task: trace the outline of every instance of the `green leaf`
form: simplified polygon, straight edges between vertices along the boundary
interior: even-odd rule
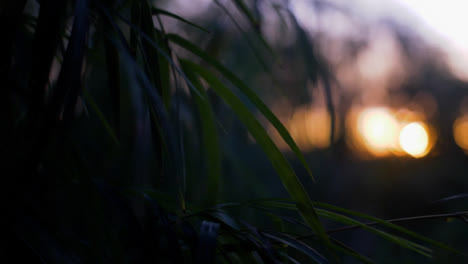
[[[309,197],[302,184],[297,177],[288,161],[279,150],[260,123],[242,102],[221,82],[210,72],[199,65],[187,60],[181,60],[184,64],[206,81],[210,86],[230,107],[244,124],[268,157],[279,176],[284,186],[292,198],[296,203],[297,207],[301,214],[312,229],[324,243],[326,245],[331,247],[330,241],[320,221]]]
[[[154,41],[153,41],[151,37],[146,34],[137,26],[131,23],[129,20],[117,13],[117,17],[127,24],[134,32],[139,34],[142,38],[157,50],[161,56],[163,56],[166,61],[171,65],[174,70],[178,72],[185,81],[189,87],[193,91],[199,96],[201,97],[197,90],[188,79],[180,68],[178,67],[169,54]],[[117,28],[117,25],[113,21],[107,9],[102,8],[103,13],[112,24],[113,28]],[[122,41],[127,50],[130,50],[130,48],[126,42],[123,33],[119,31],[119,36]]]
[[[175,14],[162,9],[157,8],[153,7],[152,9],[152,13],[155,14],[159,14],[171,17],[185,23],[190,25],[203,31],[207,33],[211,33],[206,29],[201,26],[198,25],[183,18]]]
[[[188,50],[201,58],[212,66],[217,70],[228,80],[238,88],[258,109],[276,129],[284,140],[295,154],[306,169],[309,175],[314,179],[311,171],[302,153],[285,127],[272,112],[255,93],[254,91],[249,88],[246,84],[233,73],[214,58],[209,55],[205,52],[189,41],[175,34],[168,34],[167,38],[171,41]]]
[[[198,96],[193,96],[200,118],[204,148],[207,168],[208,180],[208,184],[207,205],[215,205],[218,191],[221,172],[221,154],[215,120],[213,111],[204,88],[198,77],[190,69],[185,63],[184,61],[181,61],[181,67],[187,77],[202,96],[202,98]]]
[[[319,216],[327,218],[331,220],[349,225],[356,225],[366,230],[376,234],[401,246],[412,250],[429,257],[432,256],[427,253],[432,251],[428,248],[420,245],[400,237],[393,235],[372,227],[366,224],[360,222],[356,220],[343,215],[322,209],[316,209]],[[278,202],[267,201],[260,204],[267,206],[284,209],[295,210],[295,205],[290,203]],[[334,206],[322,203],[313,202],[314,205],[319,207],[328,206],[332,208],[339,208]],[[406,230],[406,233],[412,233],[417,236],[421,236],[414,233],[401,227],[397,226],[399,230],[400,229]],[[347,213],[355,215],[358,214],[350,210],[343,209]],[[384,220],[378,220],[381,222],[385,222]],[[360,214],[362,218],[365,215]]]
[[[271,69],[269,65],[267,65],[257,49],[250,39],[248,34],[244,31],[236,19],[231,13],[219,0],[214,0],[215,4],[228,16],[238,30],[243,34],[244,38],[243,38],[252,51],[253,54],[257,59],[260,64],[264,69],[266,72],[271,73]],[[263,39],[262,44],[274,55],[275,55],[273,51]],[[262,41],[263,37],[256,30],[257,35]]]
[[[314,202],[314,206],[325,208],[331,210],[333,210],[344,213],[378,223],[383,226],[393,229],[410,236],[418,239],[425,242],[436,246],[444,249],[458,254],[462,254],[461,252],[446,245],[416,233],[400,226],[384,220],[364,214],[347,209],[332,205],[325,203],[318,202]]]
[[[268,199],[260,199],[250,200],[240,203],[231,203],[221,204],[215,207],[218,209],[225,209],[250,206],[255,209],[259,209],[263,212],[266,212],[270,216],[274,215],[276,217],[287,221],[296,225],[303,226],[310,230],[310,228],[304,224],[294,219],[276,214],[263,207],[283,209],[297,211],[297,207],[293,204],[291,199],[279,198],[270,198]],[[330,238],[333,243],[333,248],[338,251],[348,255],[364,263],[374,263],[368,258],[360,254],[353,249],[339,241],[331,237]],[[304,237],[300,238],[294,238],[297,240],[304,239]]]
[[[119,142],[117,135],[114,132],[111,125],[107,120],[102,112],[91,96],[85,91],[83,92],[87,102],[91,107],[94,111],[104,127],[106,131],[109,135],[116,145],[120,145]]]
[[[287,245],[303,253],[313,260],[317,263],[328,263],[327,259],[315,250],[308,245],[301,241],[297,240],[294,238],[286,234],[277,234],[262,232],[264,233],[262,234],[271,239]]]
[[[426,247],[422,246],[403,238],[395,236],[360,222],[356,220],[346,216],[329,211],[322,209],[316,209],[318,214],[323,217],[327,218],[334,221],[349,225],[357,225],[370,232],[378,235],[385,239],[386,239],[396,244],[414,251],[418,253],[427,257],[431,257],[432,250]]]
[[[243,0],[234,0],[235,4],[248,20],[256,33],[258,38],[264,47],[276,58],[276,54],[275,53],[271,47],[267,42],[261,33],[260,29],[260,25],[259,21],[252,13],[244,2]]]
[[[147,70],[151,78],[163,100],[166,109],[169,109],[170,94],[169,71],[169,66],[167,61],[160,56],[160,50],[155,47],[154,43],[166,54],[170,57],[170,51],[162,38],[155,29],[153,22],[150,3],[148,1],[144,1],[141,10],[141,15],[142,23],[141,32],[151,40],[151,42],[145,41],[142,44],[144,48],[144,52],[148,58],[147,59],[148,66]]]
[[[57,115],[63,110],[63,120],[70,120],[74,114],[76,102],[81,88],[81,74],[87,43],[86,41],[89,28],[89,19],[88,15],[89,11],[88,5],[88,1],[78,1],[75,5],[73,25],[71,34],[60,72],[54,92],[51,97],[49,105],[49,112],[50,116]]]
[[[373,264],[374,262],[365,256],[362,255],[357,252],[353,249],[336,239],[330,237],[331,241],[336,245],[335,249],[338,251],[342,252],[362,262],[363,263]]]
[[[105,38],[104,42],[105,48],[106,59],[107,73],[107,80],[110,98],[112,113],[111,119],[114,130],[118,139],[120,136],[120,83],[121,85],[120,76],[120,67],[118,50],[113,46],[109,38]]]
[[[258,27],[259,22],[258,21],[255,17],[250,11],[246,5],[242,0],[234,0],[234,2],[236,5],[240,10],[247,18],[254,28]]]
[[[418,234],[400,226],[384,220],[364,214],[332,205],[324,203],[318,202],[313,202],[314,206],[328,209],[337,211],[365,219],[373,222],[400,232],[405,234],[409,236],[444,249],[458,254],[463,254],[463,253],[444,244]],[[261,204],[262,206],[266,206],[274,208],[293,210],[297,210],[294,204],[278,200],[277,201],[271,200],[252,200],[243,204]],[[427,251],[428,248],[402,238],[392,235],[392,239],[397,239],[404,240],[403,243],[407,243],[405,247],[412,247],[412,249]],[[329,217],[331,212],[321,209],[316,209],[318,214],[323,217]],[[347,222],[346,224],[356,225],[369,231],[370,231],[367,227],[371,227],[368,224],[364,224],[357,221],[357,223],[351,223]],[[349,221],[346,219],[340,219],[344,221]],[[377,229],[375,229],[379,232],[383,232]],[[363,225],[367,226],[366,227],[365,229]],[[356,220],[349,218],[354,221]],[[400,245],[400,243],[396,243]]]
[[[150,107],[158,117],[158,128],[160,130],[163,140],[163,145],[167,146],[167,154],[171,168],[175,172],[180,188],[180,167],[177,161],[181,160],[180,155],[175,143],[173,129],[168,117],[166,108],[165,108],[160,96],[155,90],[147,76],[142,70],[131,55],[131,50],[125,38],[123,33],[117,25],[110,14],[107,8],[101,7],[101,10],[109,22],[111,27],[116,31],[119,41],[115,40],[111,41],[119,51],[123,61],[122,65],[126,66],[128,76],[133,83],[129,87],[136,86],[129,90],[135,91],[139,88],[146,92]],[[149,37],[144,34],[136,27],[127,20],[121,17],[119,17],[123,20],[154,47],[166,58],[171,65],[174,65],[172,59],[159,48]],[[181,208],[185,208],[185,202],[184,197],[180,196]],[[176,68],[185,79],[186,77],[180,69]],[[187,82],[191,85],[190,81],[187,78]],[[192,84],[192,89],[195,89]],[[198,91],[194,91],[198,94]]]

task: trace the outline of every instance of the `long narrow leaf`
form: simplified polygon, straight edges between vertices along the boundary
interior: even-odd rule
[[[284,186],[292,198],[296,203],[301,214],[314,231],[323,241],[326,246],[331,246],[329,239],[316,213],[309,196],[306,192],[302,184],[297,177],[288,161],[273,142],[259,122],[243,103],[221,82],[210,72],[204,68],[190,61],[184,60],[184,64],[203,78],[210,86],[231,108],[248,129],[258,144],[262,147],[278,174]]]
[[[427,257],[431,257],[432,250],[428,248],[407,240],[403,238],[392,235],[380,230],[343,215],[321,209],[316,209],[318,214],[323,217],[325,217],[331,220],[345,224],[350,225],[359,225],[364,229],[368,231],[378,235],[385,239],[398,245],[407,248]]]
[[[463,254],[463,253],[444,244],[421,235],[400,226],[384,220],[364,214],[332,205],[325,203],[317,202],[313,202],[314,206],[336,211],[354,216],[363,218],[386,227],[400,232],[414,238],[418,239],[422,241],[444,249],[458,254]],[[242,204],[247,206],[249,203],[258,204],[265,206],[283,209],[293,210],[297,210],[295,205],[291,203],[279,200],[275,201],[270,199],[266,200],[257,200],[249,201]],[[330,216],[324,212],[327,212],[322,209],[317,209],[320,216]],[[426,248],[410,241],[413,247],[420,248]],[[361,224],[354,223],[359,226],[363,227],[361,222]],[[369,226],[369,223],[364,225]]]
[[[414,232],[405,228],[390,222],[371,216],[361,213],[329,204],[320,202],[313,202],[314,206],[321,208],[325,208],[328,210],[332,210],[358,217],[368,220],[386,227],[400,232],[414,238],[418,239],[422,241],[444,249],[458,254],[462,254],[461,252],[448,246],[444,244],[421,235]],[[266,200],[257,202],[262,204],[260,205],[266,206],[284,209],[296,210],[296,206],[294,204],[280,201]]]
[[[216,201],[216,197],[218,192],[221,170],[221,155],[214,114],[203,86],[198,78],[183,61],[181,64],[182,68],[186,75],[202,96],[204,100],[194,95],[195,102],[199,113],[202,130],[202,135],[206,160],[207,160],[207,172],[209,180],[207,200],[209,205],[213,205]]]
[[[259,110],[275,128],[279,133],[283,139],[289,146],[301,162],[313,180],[312,173],[302,153],[285,127],[272,112],[263,102],[254,91],[249,88],[246,84],[233,73],[214,58],[189,41],[175,34],[168,34],[167,38],[171,41],[188,50],[201,58],[219,71],[222,75],[239,89]]]
[[[119,66],[119,55],[117,49],[110,42],[108,38],[105,38],[104,45],[105,45],[106,53],[107,78],[108,88],[110,96],[112,115],[111,121],[117,138],[121,137],[120,136],[120,81]]]
[[[235,18],[227,8],[218,0],[214,0],[214,1],[218,6],[230,19],[238,30],[242,33],[247,44],[252,51],[253,54],[257,59],[260,64],[264,69],[267,72],[271,72],[271,71],[270,67],[266,64],[260,53],[250,39],[248,35],[242,28]]]
[[[436,246],[444,249],[458,254],[462,254],[461,252],[446,245],[416,233],[400,226],[384,220],[364,214],[347,209],[321,202],[314,202],[315,206],[337,211],[365,219],[378,223],[383,226],[393,229],[410,236],[421,240],[425,242]]]
[[[139,83],[146,93],[151,106],[159,117],[159,121],[158,125],[160,125],[162,134],[165,140],[164,141],[167,147],[170,163],[173,167],[172,168],[176,173],[177,179],[180,180],[179,166],[176,165],[179,159],[175,157],[180,155],[176,146],[176,142],[173,137],[173,128],[170,122],[169,122],[166,110],[158,93],[154,89],[144,72],[140,68],[132,57],[130,48],[124,37],[122,32],[113,19],[106,7],[101,6],[101,10],[108,20],[112,27],[117,33],[119,41],[111,39],[112,42],[121,53],[121,58],[125,61],[125,65],[127,65],[129,70],[129,74],[133,74],[133,76]],[[181,207],[185,209],[185,203],[183,195],[180,196]],[[136,32],[140,34],[141,33],[139,29],[135,28]],[[172,63],[173,63],[170,57],[166,58]],[[149,39],[150,43],[151,39]]]
[[[353,249],[346,245],[340,241],[331,237],[330,236],[331,241],[336,245],[335,249],[348,255],[362,262],[362,263],[373,264],[374,262],[365,256],[362,255],[357,252]]]
[[[306,225],[295,219],[288,217],[276,214],[264,207],[284,209],[297,211],[297,207],[293,204],[292,204],[290,199],[286,199],[282,198],[278,199],[271,198],[273,199],[259,199],[251,200],[240,203],[233,203],[221,204],[216,207],[218,209],[227,209],[231,208],[251,206],[252,208],[262,210],[260,211],[265,212],[269,215],[274,215],[279,218],[291,223],[296,226],[303,226],[308,230],[313,231]],[[368,258],[360,254],[348,246],[344,244],[337,240],[330,237],[330,238],[333,243],[333,248],[338,251],[348,255],[364,263],[374,263]],[[299,237],[294,239],[300,240],[304,239],[304,237]]]
[[[202,97],[201,96],[198,92],[198,90],[194,87],[190,81],[183,72],[176,64],[169,54],[166,52],[155,42],[139,28],[131,23],[130,21],[119,14],[116,15],[123,21],[132,29],[137,33],[146,41],[156,49],[167,61],[182,77],[186,82],[190,89],[191,88],[197,95],[198,96]],[[106,15],[110,18],[110,16],[107,11]]]
[[[94,111],[104,127],[106,131],[112,139],[118,146],[119,144],[119,140],[112,127],[105,117],[104,115],[92,97],[85,91],[84,93],[85,97],[86,100],[91,107]]]
[[[256,33],[258,38],[264,47],[276,58],[276,54],[275,53],[271,47],[267,42],[263,36],[261,32],[260,24],[259,20],[255,17],[244,2],[243,0],[234,0],[234,2],[238,8],[241,12],[248,20]]]
[[[376,234],[390,241],[419,253],[425,256],[431,256],[427,253],[432,251],[428,248],[410,241],[406,239],[387,233],[351,218],[346,216],[322,209],[316,209],[319,216],[335,221],[349,225],[356,225],[366,230]],[[404,228],[377,218],[368,216],[364,214],[354,212],[350,210],[344,209],[332,205],[316,202],[312,202],[316,206],[334,210],[360,217],[380,223],[385,226],[386,226],[427,242],[434,244],[447,249],[450,249],[441,243],[432,240],[408,230]],[[268,201],[260,204],[277,208],[295,210],[296,205],[289,203]]]
[[[282,243],[292,247],[298,250],[303,253],[309,257],[317,263],[328,263],[327,259],[314,249],[312,248],[308,245],[285,234],[281,234],[265,233],[266,232],[262,233],[267,237],[271,239]]]
[[[152,13],[155,14],[159,14],[174,18],[187,24],[197,28],[207,33],[209,33],[209,31],[201,26],[198,25],[183,18],[175,14],[162,9],[157,8],[153,7],[152,9]]]

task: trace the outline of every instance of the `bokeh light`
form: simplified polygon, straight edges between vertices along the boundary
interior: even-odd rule
[[[320,107],[300,107],[295,109],[292,117],[288,120],[283,122],[294,140],[302,151],[310,151],[316,149],[324,149],[330,146],[331,118],[326,108]],[[284,151],[288,151],[289,147],[282,139],[281,137],[274,127],[270,126],[268,131],[280,149]],[[338,132],[338,126],[335,126],[335,136]]]
[[[400,147],[407,153],[415,158],[419,158],[425,156],[428,152],[429,148],[429,138],[428,131],[422,122],[413,122],[406,125],[402,128],[400,133],[399,138]]]
[[[453,128],[453,134],[456,144],[466,152],[468,152],[468,116],[464,115],[456,120],[454,123]]]
[[[357,153],[360,158],[367,158],[391,156],[411,156],[417,158],[423,157],[429,153],[435,141],[436,137],[435,131],[423,120],[426,120],[423,114],[411,111],[407,109],[394,109],[386,107],[366,107],[353,110],[353,114],[347,116],[346,125],[347,143],[350,148]]]
[[[358,130],[363,139],[364,142],[369,151],[377,155],[385,154],[393,149],[397,148],[397,144],[399,128],[398,122],[388,109],[384,108],[369,108],[364,110],[359,114],[358,121]]]

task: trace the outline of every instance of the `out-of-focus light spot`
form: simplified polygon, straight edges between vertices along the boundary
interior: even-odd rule
[[[454,122],[453,129],[453,133],[456,144],[466,152],[468,152],[468,115],[467,117],[466,115],[459,118]]]
[[[405,156],[409,155],[417,158],[427,155],[434,144],[436,139],[435,131],[428,125],[424,122],[425,118],[424,114],[405,109],[398,110],[384,107],[372,107],[368,108],[358,108],[352,109],[346,119],[346,142],[351,149],[361,158],[365,159],[369,158],[391,156]]]
[[[399,142],[401,147],[405,152],[414,157],[417,158],[425,156],[428,152],[429,141],[429,137],[428,132],[424,125],[420,122],[413,122],[403,127],[400,133],[399,138]]]
[[[383,154],[396,148],[397,144],[399,128],[398,122],[388,109],[384,108],[368,108],[361,112],[358,117],[358,130],[365,144],[369,151],[377,155]]]
[[[295,110],[292,118],[284,123],[299,148],[303,151],[309,151],[315,149],[324,149],[330,146],[331,117],[326,108],[316,107],[311,108],[307,107],[308,108],[299,108]],[[273,127],[269,127],[269,131],[273,139],[281,150],[289,150],[289,146],[284,142],[279,134]],[[335,125],[335,136],[338,131],[337,127]]]
[[[305,123],[307,137],[310,147],[321,148],[327,148],[330,144],[331,120],[329,113],[326,109],[319,108],[313,111],[309,111],[306,115],[306,125]]]

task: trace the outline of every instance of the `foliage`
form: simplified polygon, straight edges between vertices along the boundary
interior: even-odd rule
[[[351,227],[358,226],[395,244],[428,257],[432,255],[433,247],[456,252],[448,246],[424,237],[390,222],[312,200],[287,159],[268,135],[256,115],[257,110],[273,125],[311,176],[307,162],[285,127],[249,86],[204,49],[179,35],[165,32],[163,25],[153,25],[162,16],[168,16],[197,30],[210,31],[175,14],[162,9],[146,0],[121,1],[89,0],[65,1],[61,0],[23,1],[3,3],[1,16],[4,36],[0,48],[0,74],[4,81],[1,114],[4,125],[0,136],[4,171],[2,194],[6,239],[10,244],[2,253],[5,257],[34,262],[111,263],[142,262],[260,262],[271,263],[308,261],[320,263],[337,262],[345,255],[363,262],[372,261],[327,233],[323,223],[328,220]],[[291,199],[260,199],[221,204],[219,187],[223,177],[224,150],[214,105],[223,101],[244,125],[268,158]],[[203,165],[198,173],[188,171],[187,139],[192,131],[183,115],[186,111],[197,124],[200,133],[195,133]],[[202,200],[187,200],[187,189],[197,188],[186,184],[188,176],[198,176],[202,190]],[[256,30],[259,22],[244,1],[238,0],[233,3]],[[236,210],[246,208],[254,211],[266,224],[257,226],[246,221]],[[327,73],[313,53],[308,54],[317,63],[310,67],[310,74],[327,80]],[[26,15],[25,5],[37,5],[38,15]],[[190,54],[182,57],[173,52],[177,48],[184,48]],[[265,49],[273,52],[257,29],[257,35]],[[364,224],[360,219],[374,222]]]

